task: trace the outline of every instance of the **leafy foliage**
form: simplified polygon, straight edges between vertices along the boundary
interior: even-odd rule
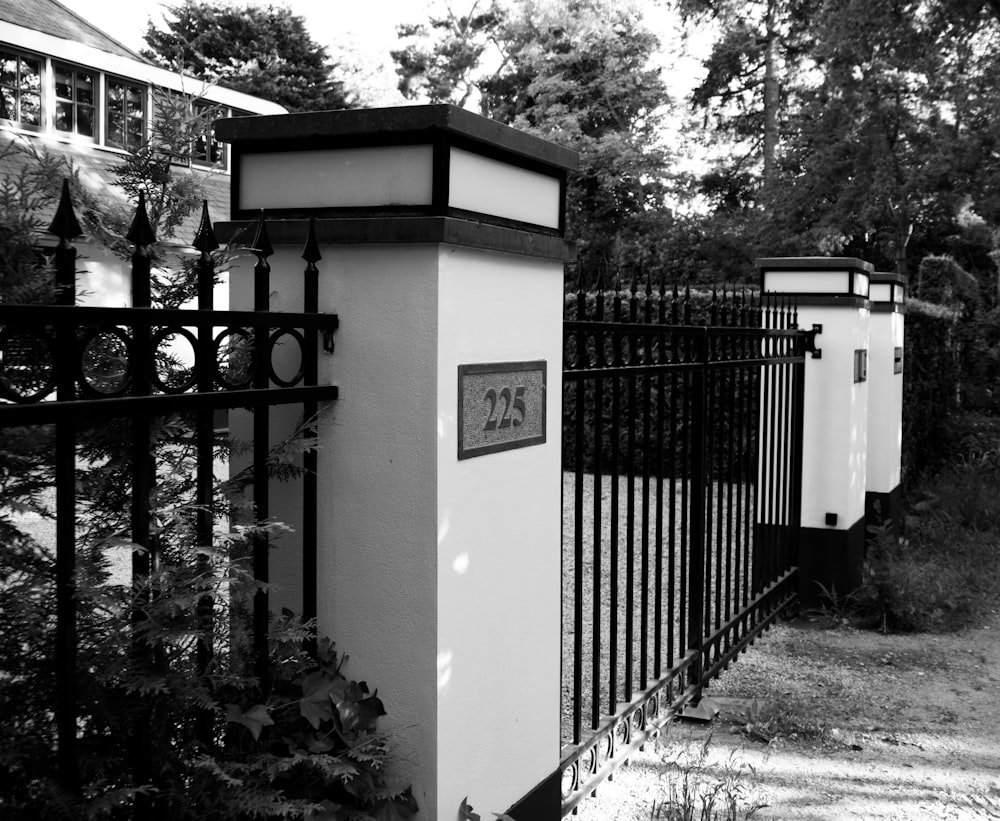
[[[659,43],[631,7],[599,0],[575,0],[565,5],[522,0],[509,8],[494,4],[482,11],[476,3],[467,15],[432,18],[428,26],[400,26],[400,36],[412,41],[395,52],[402,93],[412,98],[425,93],[433,101],[471,103],[478,92],[480,113],[581,152],[581,168],[571,176],[567,208],[568,233],[577,244],[581,270],[589,283],[601,269],[638,264],[656,257],[651,245],[673,221],[665,210],[669,153],[659,140],[662,112],[669,99],[663,79],[650,60]]]
[[[209,526],[218,530],[210,545],[201,536],[205,517],[194,488],[195,431],[191,418],[170,415],[152,422],[149,455],[156,467],[148,545],[130,542],[133,457],[130,447],[132,420],[125,418],[78,426],[76,565],[74,580],[78,784],[59,783],[55,721],[59,700],[53,668],[57,641],[54,548],[49,537],[54,527],[54,431],[50,425],[0,430],[0,709],[0,814],[4,819],[71,818],[233,819],[307,817],[318,819],[411,818],[417,810],[411,794],[387,776],[388,741],[376,728],[385,707],[365,682],[349,681],[344,674],[346,659],[329,641],[315,641],[315,626],[287,615],[273,621],[268,635],[269,675],[261,681],[251,649],[247,603],[263,588],[247,569],[250,547],[261,535],[274,539],[285,529],[279,524],[257,522],[245,495],[246,471],[216,485]],[[39,251],[40,216],[58,193],[58,182],[67,174],[77,187],[76,168],[31,145],[15,146],[33,159],[17,177],[0,179],[0,291],[5,302],[52,300],[52,270]],[[179,200],[167,159],[175,143],[163,140],[127,163],[119,181],[128,196],[142,191],[150,202],[163,204],[153,219],[166,231]],[[303,450],[309,419],[288,441],[273,448],[268,459],[269,477],[288,478],[301,471],[292,457]],[[121,220],[83,192],[84,212],[93,239],[122,240]],[[190,298],[194,279],[163,269],[154,302],[174,306]],[[113,379],[115,348],[109,343],[96,351],[103,378]],[[213,446],[223,459],[248,447],[219,435]],[[143,748],[155,750],[155,765],[142,770]]]
[[[167,6],[166,31],[150,25],[144,37],[148,47],[143,52],[144,56],[167,68],[179,69],[225,87],[274,101],[290,111],[312,111],[350,107],[351,103],[342,82],[335,78],[337,68],[331,61],[324,48],[316,43],[307,31],[304,19],[283,6],[233,5],[206,0],[184,0],[180,4]]]

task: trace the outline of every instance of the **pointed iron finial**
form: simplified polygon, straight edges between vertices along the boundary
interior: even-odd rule
[[[72,205],[69,187],[69,180],[64,177],[60,201],[48,232],[57,236],[60,240],[69,241],[83,234]]]
[[[633,271],[631,276],[630,293],[633,299],[637,296],[638,290],[636,276],[635,272]]]
[[[251,244],[250,250],[262,260],[266,259],[274,253],[273,247],[269,239],[263,209],[261,209],[258,220],[256,231]]]
[[[140,189],[134,218],[126,237],[128,241],[133,243],[137,248],[151,245],[156,242],[155,234],[150,224],[145,201],[145,192]]]
[[[215,235],[214,230],[209,215],[208,202],[206,198],[203,203],[201,220],[192,246],[203,254],[209,254],[220,247],[219,243]]]
[[[645,285],[645,294],[648,301],[651,297],[652,293],[652,286],[651,277],[647,275]]]
[[[600,293],[603,289],[604,279],[606,271],[606,266],[602,264],[598,269],[598,273],[597,278],[595,284],[595,290]]]
[[[313,266],[322,258],[319,248],[318,241],[316,235],[316,224],[315,217],[311,217],[306,242],[301,257],[308,265]]]

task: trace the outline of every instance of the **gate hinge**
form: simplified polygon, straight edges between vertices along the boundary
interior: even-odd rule
[[[822,357],[822,350],[816,347],[816,336],[822,333],[823,324],[813,324],[812,329],[805,332],[805,350],[811,353],[813,359],[818,359]]]
[[[335,348],[334,335],[339,326],[339,316],[333,315],[331,318],[330,327],[324,328],[322,332],[323,338],[323,351],[329,354],[334,353]]]

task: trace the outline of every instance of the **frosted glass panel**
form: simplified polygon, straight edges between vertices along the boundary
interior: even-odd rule
[[[241,209],[319,208],[328,207],[361,207],[385,205],[429,205],[432,200],[432,149],[429,145],[279,152],[262,154],[244,154],[241,160],[239,205]]]

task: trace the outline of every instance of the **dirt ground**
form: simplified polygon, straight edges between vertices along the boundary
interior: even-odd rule
[[[1000,819],[1000,605],[980,627],[949,635],[889,635],[857,630],[825,620],[802,618],[773,627],[706,691],[721,710],[712,723],[675,722],[657,744],[648,746],[580,808],[579,821],[669,818],[662,804],[673,790],[681,794],[685,783],[716,791],[717,808],[728,796],[738,800],[742,819],[755,804],[765,805],[750,818],[838,821],[849,819]]]

